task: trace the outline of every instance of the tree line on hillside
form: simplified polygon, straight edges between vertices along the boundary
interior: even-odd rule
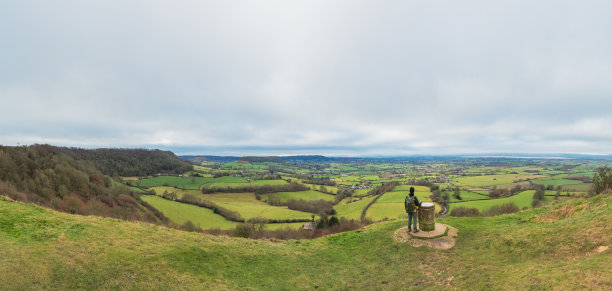
[[[33,203],[57,210],[76,214],[105,216],[133,220],[141,220],[168,223],[167,219],[163,214],[140,199],[139,195],[128,188],[120,185],[113,185],[114,181],[99,171],[91,162],[78,160],[60,151],[56,151],[57,147],[43,146],[24,146],[16,147],[0,146],[0,194],[6,195],[15,200]]]
[[[43,149],[46,151],[65,154],[77,160],[87,161],[93,164],[95,168],[106,175],[113,176],[138,176],[140,177],[159,174],[182,174],[191,170],[194,166],[185,160],[179,158],[173,153],[168,151],[141,149],[111,149],[107,148],[97,149],[86,149],[78,148],[58,147],[47,145],[36,145],[35,147]]]

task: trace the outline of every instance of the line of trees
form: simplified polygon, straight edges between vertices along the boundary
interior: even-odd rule
[[[489,216],[494,216],[518,212],[519,210],[518,206],[512,202],[508,202],[510,203],[506,203],[499,205],[495,205],[490,208],[480,212],[477,208],[461,206],[452,209],[449,215],[457,217],[466,217]]]
[[[489,192],[489,197],[494,199],[497,198],[506,197],[514,195],[522,191],[523,191],[522,187],[518,184],[509,190],[505,189],[498,189],[495,185]]]
[[[200,190],[203,194],[222,193],[244,193],[249,192],[257,194],[264,194],[280,192],[295,192],[308,190],[311,189],[304,185],[294,182],[288,184],[278,185],[268,185],[256,186],[248,185],[236,187],[204,187]]]
[[[308,201],[302,199],[298,200],[291,199],[287,201],[287,207],[290,209],[305,212],[320,214],[333,215],[337,213],[333,207],[333,203],[322,199],[318,200]]]
[[[336,186],[337,185],[335,181],[331,180],[328,176],[317,176],[310,174],[309,175],[303,174],[294,174],[295,178],[302,180],[303,180],[304,183],[318,185],[332,186]]]

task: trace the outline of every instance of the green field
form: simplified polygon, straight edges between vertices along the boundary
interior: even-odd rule
[[[581,192],[586,193],[590,191],[593,185],[592,183],[584,183],[580,184],[566,185],[562,186],[562,191],[578,192]]]
[[[376,203],[404,203],[405,199],[405,197],[409,195],[409,191],[391,191],[393,192],[388,192],[384,194],[378,199]],[[428,197],[432,194],[428,190],[427,192],[415,191],[415,195],[419,200],[420,201],[430,201],[432,200]]]
[[[202,229],[233,229],[237,223],[227,220],[221,216],[216,214],[211,210],[193,205],[167,200],[160,197],[149,195],[143,195],[142,199],[161,211],[173,222],[181,225],[188,221],[190,221],[196,226]],[[266,224],[265,229],[272,230],[286,228],[297,229],[301,227],[304,223],[276,223],[272,224]]]
[[[282,185],[289,184],[284,180],[254,180],[256,181],[252,181],[249,183],[253,186],[273,185]]]
[[[453,182],[457,185],[464,187],[479,187],[490,186],[513,183],[519,180],[532,179],[544,177],[540,175],[532,175],[510,174],[505,174],[501,175],[493,175],[477,176],[473,176],[461,177],[453,179]]]
[[[610,269],[612,237],[612,196],[600,196],[592,198],[570,199],[544,207],[496,217],[445,218],[438,221],[460,229],[457,243],[452,249],[441,251],[394,241],[392,237],[396,230],[406,224],[406,220],[378,223],[362,229],[312,240],[296,241],[261,241],[185,232],[146,223],[60,213],[36,206],[0,200],[0,238],[2,263],[0,267],[0,290],[74,290],[78,289],[115,290],[315,290],[417,290],[568,290],[572,289],[607,290],[612,284],[612,273]],[[405,268],[408,260],[414,267]]]
[[[513,196],[504,198],[488,200],[471,201],[467,202],[451,203],[449,206],[451,210],[456,207],[462,206],[472,208],[476,208],[480,211],[487,209],[495,205],[500,205],[505,203],[512,202],[516,204],[520,210],[525,207],[529,208],[533,199],[533,196],[535,192],[534,190],[527,190]]]
[[[164,186],[168,186],[179,187],[189,189],[198,189],[200,185],[213,181],[213,178],[195,177],[194,178],[174,176],[159,176],[151,178],[147,178],[137,181],[130,182],[134,185],[146,187]]]
[[[408,217],[405,211],[404,202],[410,191],[394,191],[392,192],[388,192],[382,195],[368,210],[366,216],[371,218],[374,220],[380,220],[384,218],[395,219]],[[416,188],[415,186],[415,196],[422,202],[429,202],[433,201],[429,197],[431,194],[428,187],[422,187]],[[440,212],[441,208],[438,204],[434,203],[435,205],[436,212]],[[421,191],[427,189],[427,191]]]
[[[490,197],[475,192],[463,190],[460,190],[460,194],[461,200],[458,199],[453,196],[454,192],[455,191],[449,191],[445,192],[448,193],[451,202],[469,201],[474,200],[478,200],[487,199]]]
[[[204,199],[214,202],[220,206],[240,213],[243,218],[248,219],[256,217],[261,217],[269,219],[311,219],[311,214],[309,213],[299,211],[291,210],[286,207],[276,206],[271,206],[263,202],[256,199],[254,193],[224,193],[222,194],[208,194],[204,195]]]
[[[532,183],[538,185],[546,185],[559,186],[570,185],[581,184],[584,182],[577,180],[573,180],[569,179],[557,178],[550,177],[546,178],[541,178],[532,180]]]
[[[171,193],[175,192],[180,199],[185,194],[190,194],[195,196],[198,197],[204,198],[203,194],[198,190],[187,190],[179,189],[172,187],[162,186],[158,186],[160,187],[151,187],[150,189],[154,191],[157,195],[162,195],[164,192]]]
[[[280,192],[268,194],[261,194],[262,201],[266,201],[270,197],[278,197],[282,203],[292,199],[295,200],[307,200],[309,201],[314,200],[318,200],[322,199],[328,201],[333,201],[336,197],[333,195],[325,194],[317,191],[311,190],[305,190],[307,191],[289,192]]]
[[[243,218],[246,219],[257,217],[262,217],[270,219],[310,219],[312,214],[299,211],[291,210],[283,206],[272,206],[256,199],[254,193],[229,193],[207,194],[203,194],[199,191],[195,190],[182,190],[169,187],[154,187],[152,188],[158,196],[165,191],[168,191],[168,193],[175,192],[179,198],[188,193],[205,200],[211,201],[223,207],[240,213]],[[326,195],[332,197],[334,196],[328,195]]]
[[[317,191],[321,189],[321,185],[317,185],[309,184],[301,182],[300,183],[308,187],[313,190],[317,190]],[[324,186],[327,190],[328,192],[337,193],[338,191],[338,187],[334,186]]]
[[[372,190],[371,188],[367,189],[359,189],[355,190],[355,193],[354,191],[353,196],[364,196],[368,194],[368,192]]]
[[[166,199],[152,195],[144,195],[140,197],[148,203],[162,212],[169,219],[175,223],[181,225],[190,220],[194,225],[203,229],[210,229],[214,228],[227,229],[235,228],[236,223],[225,219],[225,218],[213,212],[213,210],[189,204],[166,200]]]
[[[217,178],[203,177],[190,177],[168,176],[158,176],[156,177],[143,179],[138,181],[132,181],[131,184],[146,187],[169,186],[180,188],[199,190],[200,185],[206,185],[207,187],[211,187],[211,185],[221,185],[224,187],[237,185],[248,185],[248,182],[244,179],[240,177],[226,176]]]
[[[394,188],[393,191],[409,191],[411,187],[414,187],[415,189],[415,193],[422,192],[431,192],[430,188],[425,186],[421,186],[405,185],[399,185]]]
[[[356,198],[352,198],[350,197],[343,200],[338,204],[333,207],[338,212],[338,216],[347,218],[348,219],[360,220],[362,211],[366,207],[368,203],[372,201],[376,197],[372,196],[370,197],[366,197],[360,200]],[[346,203],[349,201],[353,201],[354,202]]]

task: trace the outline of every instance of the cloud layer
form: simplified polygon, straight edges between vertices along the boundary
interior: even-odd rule
[[[0,4],[0,101],[0,145],[44,143],[92,147],[163,147],[182,153],[243,154],[285,154],[306,153],[348,155],[389,155],[518,152],[612,153],[612,54],[612,19],[607,15],[612,5],[605,1],[418,1],[259,1],[65,1],[61,4],[36,1],[20,1]]]

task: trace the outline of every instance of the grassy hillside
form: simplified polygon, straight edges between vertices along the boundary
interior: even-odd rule
[[[441,221],[459,229],[457,244],[451,250],[439,251],[422,247],[418,248],[392,240],[392,234],[407,222],[403,220],[375,224],[361,230],[305,241],[258,241],[185,232],[140,222],[127,222],[114,219],[66,214],[31,205],[0,199],[0,258],[0,289],[215,289],[248,289],[265,290],[294,289],[310,290],[315,289],[431,289],[566,289],[575,288],[604,290],[612,288],[612,224],[612,197],[599,195],[593,198],[570,199],[545,207],[497,217],[447,218]]]

